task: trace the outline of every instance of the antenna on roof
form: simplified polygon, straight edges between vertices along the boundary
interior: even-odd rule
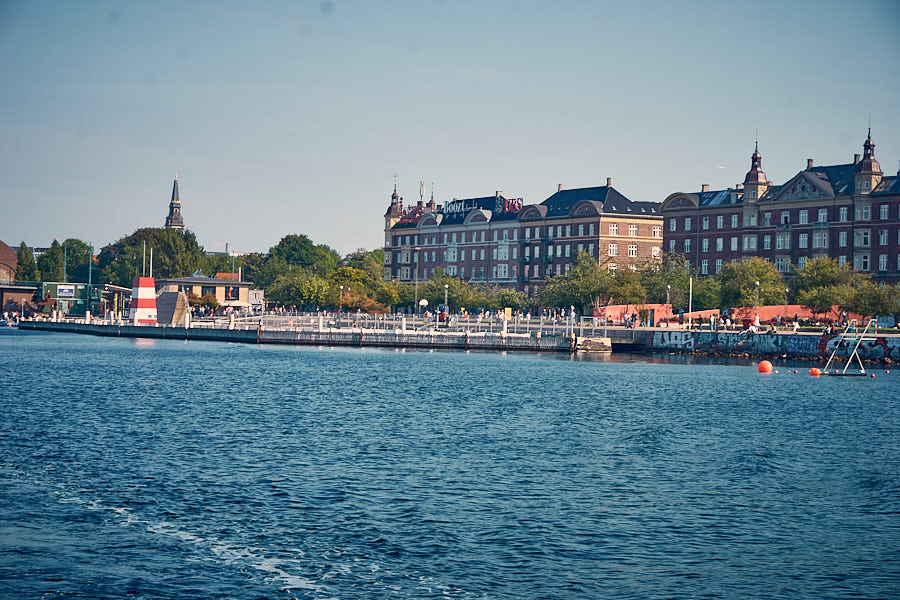
[[[758,128],[756,128],[755,133],[755,152],[758,152]]]
[[[434,197],[434,182],[431,182],[431,200],[433,203]]]
[[[396,193],[397,185],[397,175],[395,174],[393,175],[394,183],[394,190]]]
[[[868,136],[871,137],[871,113],[869,113],[868,126]]]

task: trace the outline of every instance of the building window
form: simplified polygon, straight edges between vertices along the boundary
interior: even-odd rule
[[[856,231],[854,234],[854,247],[859,247],[868,248],[870,245],[870,231]]]
[[[743,248],[745,252],[756,251],[757,247],[757,236],[753,235],[748,235],[743,237]]]
[[[584,224],[579,224],[578,229],[578,235],[580,236],[584,236]]]
[[[818,231],[813,233],[813,237],[812,248],[827,248],[828,242],[828,231]]]
[[[721,230],[724,226],[724,215],[718,215],[716,218],[716,228]]]
[[[628,245],[628,256],[634,258],[632,257],[637,257],[637,245]]]
[[[629,225],[629,236],[632,237],[636,237],[638,234],[638,226],[636,225]]]
[[[608,247],[608,256],[612,257],[617,256],[618,252],[617,248],[617,244],[609,244]]]
[[[879,245],[884,246],[888,244],[888,230],[880,230],[879,233]]]
[[[808,224],[808,219],[809,211],[806,209],[801,209],[799,212],[799,216],[798,223],[801,224]]]
[[[818,214],[817,221],[821,223],[826,223],[828,220],[828,209],[826,208],[821,208],[819,209],[818,210]]]
[[[807,256],[802,256],[798,258],[798,268],[802,270],[806,267],[807,260]]]
[[[786,250],[790,249],[791,245],[791,233],[781,233],[776,235],[776,250]]]
[[[889,204],[882,204],[879,208],[879,218],[882,220],[887,220],[889,217]]]
[[[704,230],[708,230],[710,225],[710,221],[709,216],[703,216],[702,219],[702,229]]]
[[[611,271],[616,271],[617,269],[617,263],[609,263],[608,266],[608,270]]]
[[[565,230],[565,236],[567,237],[571,237],[571,225],[566,225]]]
[[[657,238],[661,238],[662,236],[661,227],[659,226],[653,226],[652,229],[652,237]]]
[[[673,254],[676,250],[675,251],[676,244],[676,240],[672,239],[673,240],[669,240],[669,252]]]
[[[724,238],[720,237],[719,236],[716,240],[715,248],[717,252],[720,252],[724,250]]]
[[[841,247],[846,247],[848,243],[848,235],[846,231],[840,231],[838,237],[838,245]]]
[[[595,234],[595,227],[594,223],[590,223],[588,227],[588,235],[590,236],[594,236]]]
[[[870,220],[871,216],[871,207],[867,206],[858,206],[856,209],[856,220]]]
[[[530,240],[530,228],[526,227],[524,230],[524,239],[526,240]]]
[[[790,268],[790,257],[786,256],[777,256],[775,262],[775,267],[778,272],[788,272]]]
[[[769,235],[764,235],[763,238],[763,249],[766,250],[771,250],[771,236]]]
[[[882,271],[887,271],[888,255],[884,254],[880,254],[882,255],[879,255],[879,263],[878,270],[884,272]]]
[[[763,222],[764,226],[771,226],[771,212],[765,212],[763,216]]]
[[[744,213],[743,226],[746,227],[755,227],[757,224],[757,215],[754,213]]]
[[[739,218],[737,214],[732,214],[731,217],[731,228],[736,229],[738,228],[738,218]]]
[[[839,212],[838,221],[841,222],[846,222],[848,219],[848,207],[844,206],[840,207],[839,208]]]
[[[692,218],[690,217],[685,217],[684,220],[684,230],[686,231],[690,231],[692,226]]]
[[[837,262],[839,266],[843,266],[847,264],[847,256],[845,255],[841,255],[837,257]]]
[[[709,239],[704,237],[701,241],[701,252],[705,252],[704,253],[709,251]]]
[[[731,241],[730,246],[732,252],[736,252],[738,249],[738,237],[734,236],[735,237],[731,237]]]
[[[803,249],[808,248],[808,233],[801,233],[798,237],[798,248]]]
[[[790,212],[788,211],[782,211],[780,217],[780,223],[783,224],[790,224]]]
[[[716,259],[715,264],[715,273],[717,274],[721,271],[723,264],[723,260],[721,259]]]
[[[686,237],[683,241],[683,252],[688,254],[691,250],[691,239]]]
[[[859,271],[869,271],[869,254],[858,254],[854,256],[854,268]]]
[[[676,219],[672,218],[671,218],[669,222],[670,232],[674,232],[677,230]]]
[[[661,247],[659,246],[652,246],[651,249],[651,254],[652,258],[660,258],[661,256]]]
[[[701,262],[700,269],[700,273],[704,275],[708,274],[708,260],[706,259],[702,259]]]
[[[480,260],[483,261],[485,260],[485,249],[481,248],[483,249],[480,249]]]
[[[588,253],[592,256],[594,256],[594,245],[595,244],[591,243],[589,244],[588,245]]]
[[[609,235],[613,236],[617,236],[618,234],[618,224],[614,223],[610,223],[609,226]]]

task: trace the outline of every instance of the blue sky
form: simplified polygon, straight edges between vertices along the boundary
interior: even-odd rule
[[[178,170],[184,220],[207,250],[265,251],[287,233],[303,233],[342,252],[383,245],[383,215],[397,174],[398,190],[408,203],[417,199],[421,179],[439,202],[495,193],[540,203],[557,189],[603,185],[610,176],[616,189],[635,201],[661,201],[671,192],[734,186],[747,171],[757,128],[765,173],[780,184],[814,159],[818,165],[845,163],[862,150],[870,113],[877,157],[886,173],[896,174],[900,153],[900,2],[581,2],[353,1],[37,2],[0,0],[0,240],[46,246],[55,238],[77,237],[101,246],[143,227],[164,224],[174,174]]]

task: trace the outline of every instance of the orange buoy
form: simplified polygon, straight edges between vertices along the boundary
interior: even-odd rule
[[[875,374],[873,373],[874,374],[870,374],[871,379],[872,378],[875,378]]]
[[[815,367],[812,367],[809,372],[811,376],[816,377],[818,377],[822,375],[821,370]]]
[[[767,360],[762,360],[758,365],[758,373],[772,373],[773,369],[773,366],[771,362]]]

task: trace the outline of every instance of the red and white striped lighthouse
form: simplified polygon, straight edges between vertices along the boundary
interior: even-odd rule
[[[129,320],[136,325],[149,325],[157,323],[157,312],[155,282],[153,277],[135,277],[133,280],[133,286],[129,316]]]

